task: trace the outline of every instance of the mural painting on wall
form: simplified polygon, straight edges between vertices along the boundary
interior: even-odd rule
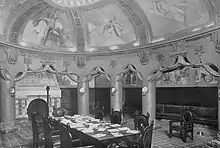
[[[20,45],[24,46],[28,46],[41,45],[53,48],[57,48],[62,47],[71,49],[71,51],[75,51],[72,41],[71,28],[70,30],[69,26],[72,26],[67,23],[71,21],[69,21],[65,13],[60,11],[54,10],[46,10],[48,11],[44,12],[38,16],[34,19],[29,21],[24,30],[22,37],[20,41]]]
[[[207,23],[209,20],[209,16],[208,11],[205,5],[204,1],[200,0],[136,0],[145,12],[151,24],[154,36],[160,36],[168,33],[172,33],[176,31],[181,31],[179,30],[190,28],[188,27],[193,27]]]
[[[49,85],[51,87],[58,87],[56,77],[54,74],[51,74],[47,72],[44,72],[40,73],[30,73],[28,74],[22,79],[16,83],[17,87],[45,87]]]
[[[56,77],[57,75],[57,79],[59,86],[73,87],[77,87],[77,83],[72,80],[66,75],[57,74]],[[76,75],[72,75],[73,78],[77,80],[77,76]]]
[[[87,34],[88,38],[88,42],[89,46],[108,46],[112,45],[121,44],[131,43],[132,41],[136,41],[136,37],[135,32],[132,25],[129,21],[128,18],[118,6],[114,4],[110,4],[103,7],[101,7],[87,11],[85,13],[84,19],[88,28]]]
[[[187,85],[214,85],[212,84],[217,85],[218,83],[218,78],[213,76],[207,72],[204,68],[192,68],[186,67],[180,70],[175,70],[171,72],[165,74],[165,76],[160,80],[157,83],[158,86],[167,85]]]

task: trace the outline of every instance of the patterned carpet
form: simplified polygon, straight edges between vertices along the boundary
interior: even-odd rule
[[[168,121],[166,120],[156,121],[156,128],[153,133],[153,139],[152,144],[153,144],[152,148],[208,148],[210,147],[206,144],[211,140],[212,140],[215,134],[216,134],[216,130],[214,130],[205,126],[203,126],[195,125],[194,132],[194,140],[187,139],[187,143],[183,143],[181,139],[180,140],[179,135],[178,133],[174,134],[172,138],[171,139],[167,136],[168,128]],[[20,125],[20,129],[18,131],[9,133],[7,134],[1,134],[0,143],[0,148],[32,148],[32,138],[31,123],[26,120],[18,120],[16,124]],[[126,117],[126,124],[127,126],[132,128],[133,126],[133,121],[130,117]],[[202,136],[195,134],[199,131],[201,131],[205,134]]]

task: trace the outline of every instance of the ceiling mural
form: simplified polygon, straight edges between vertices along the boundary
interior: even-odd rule
[[[164,34],[171,33],[199,25],[206,24],[209,20],[209,15],[206,7],[203,1],[204,0],[136,0],[137,2],[143,9],[150,22],[153,31],[153,35],[156,36],[163,36]]]
[[[84,19],[86,25],[88,29],[87,28],[87,32],[88,40],[87,38],[88,46],[106,46],[123,44],[130,43],[133,41],[136,41],[136,37],[134,29],[128,18],[124,13],[118,6],[114,4],[110,4],[103,7],[99,7],[85,12]]]
[[[54,49],[59,48],[63,48],[68,49],[71,51],[75,51],[75,45],[73,45],[73,34],[72,34],[70,22],[66,15],[67,14],[62,11],[61,11],[54,9],[53,10],[47,9],[49,10],[29,21],[24,30],[20,40],[20,45],[25,46],[33,46],[40,45],[49,47]]]

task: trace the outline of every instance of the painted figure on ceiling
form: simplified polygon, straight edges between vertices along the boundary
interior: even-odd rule
[[[117,35],[115,36],[122,38],[123,30],[123,26],[119,23],[117,21],[115,16],[113,16],[112,19],[108,20],[108,23],[104,25],[102,33],[105,34],[103,33],[107,32],[109,36],[110,37],[114,35]]]
[[[56,15],[56,13],[50,13],[52,14],[47,14],[47,17],[42,17],[33,21],[33,24],[35,28],[35,30],[38,35],[41,39],[42,44],[45,46],[49,38],[54,41],[58,44],[60,44],[61,38],[61,36],[62,24],[56,20],[59,18]]]

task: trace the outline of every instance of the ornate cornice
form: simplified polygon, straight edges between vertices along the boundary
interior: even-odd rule
[[[148,49],[152,49],[150,54],[156,54],[160,52],[159,49],[160,48],[172,45],[176,42],[181,42],[179,41],[185,40],[186,42],[194,40],[201,38],[205,36],[210,36],[214,33],[220,30],[220,26],[216,25],[216,26],[202,30],[192,35],[190,35],[176,39],[168,40],[163,41],[149,44],[145,46],[137,47],[132,47],[127,49],[110,51],[106,51],[88,52],[71,52],[65,51],[67,52],[61,51],[44,51],[48,49],[47,48],[43,48],[37,47],[36,48],[24,47],[16,45],[9,43],[5,40],[0,40],[0,44],[5,47],[12,48],[16,50],[21,51],[20,52],[22,56],[35,57],[50,57],[51,59],[60,60],[67,60],[67,59],[71,60],[75,60],[75,56],[80,55],[87,55],[88,57],[101,56],[108,56],[122,54],[126,54],[143,51],[143,50]]]

